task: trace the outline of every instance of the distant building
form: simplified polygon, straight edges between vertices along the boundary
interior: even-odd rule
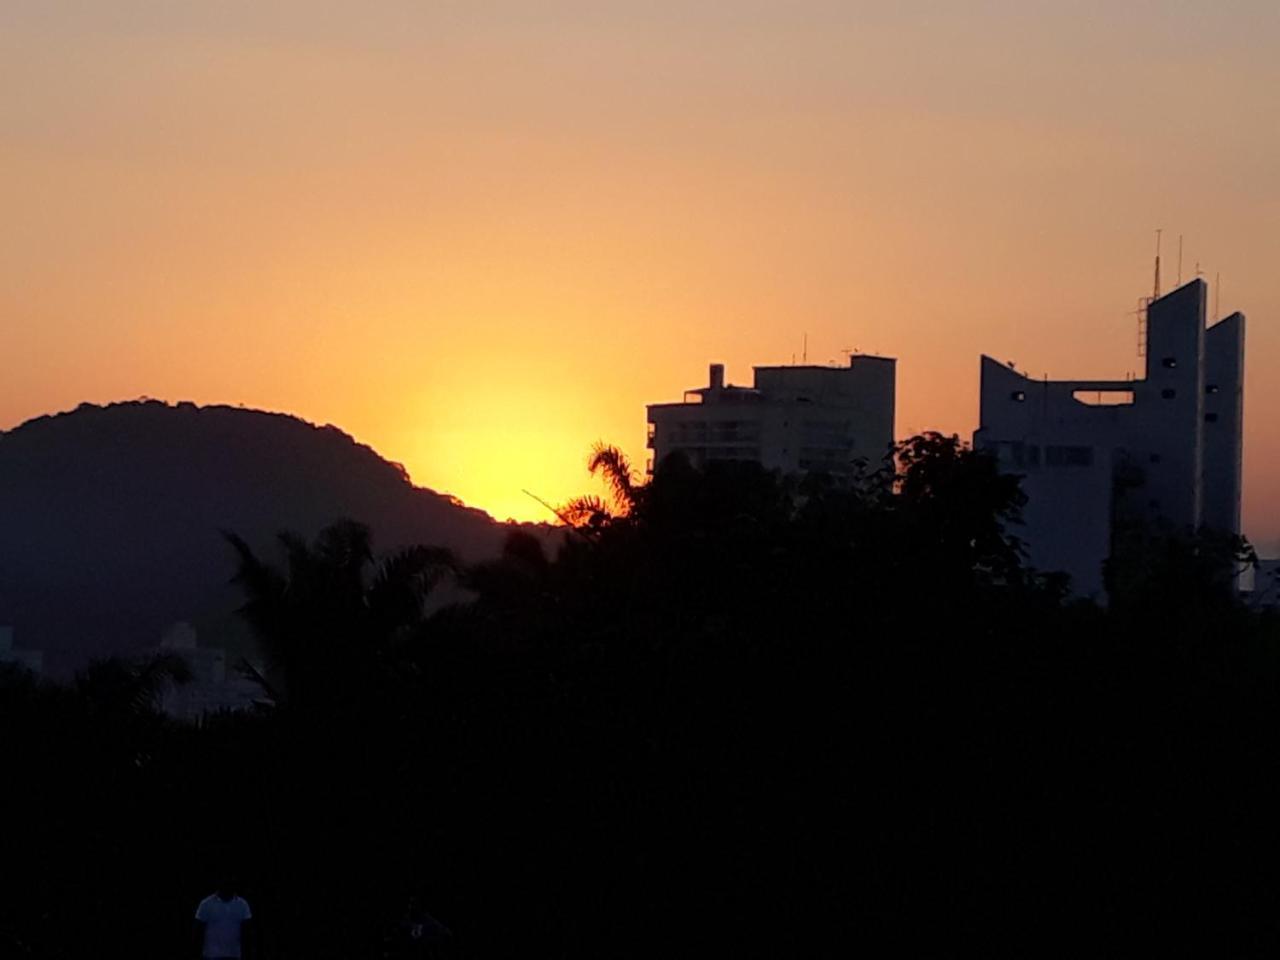
[[[892,448],[894,433],[896,359],[855,354],[846,366],[756,366],[751,387],[726,385],[723,365],[711,364],[708,386],[687,391],[683,402],[648,405],[649,445],[653,452],[650,468],[678,450],[697,467],[716,461],[751,461],[786,474],[821,470],[838,476],[853,473],[859,460],[875,469]]]
[[[41,651],[32,649],[19,649],[14,647],[14,628],[10,626],[0,626],[0,663],[18,664],[24,667],[32,673],[38,675],[42,673],[43,667],[43,656]]]
[[[1113,535],[1120,524],[1133,522],[1186,533],[1204,528],[1236,534],[1240,533],[1244,343],[1245,317],[1237,312],[1205,329],[1207,284],[1197,279],[1149,304],[1144,335],[1145,378],[1129,380],[1035,380],[985,355],[981,361],[981,413],[974,446],[994,451],[1005,470],[1021,474],[1029,502],[1024,512],[1025,528],[1016,532],[1027,541],[1032,564],[1040,569],[1067,571],[1078,594],[1101,596],[1103,561],[1110,555]]]
[[[1258,567],[1252,571],[1252,577],[1245,598],[1250,606],[1259,609],[1280,609],[1280,558],[1259,559]]]
[[[220,648],[198,646],[196,629],[186,622],[179,622],[171,626],[164,634],[156,653],[175,654],[186,660],[192,676],[189,683],[171,686],[163,695],[160,706],[164,713],[176,719],[195,722],[209,714],[246,709],[264,696],[260,687],[251,680],[243,677],[234,662],[228,670],[228,652]]]

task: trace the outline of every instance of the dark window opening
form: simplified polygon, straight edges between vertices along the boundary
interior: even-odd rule
[[[1176,397],[1176,390],[1171,388],[1167,388],[1161,391],[1161,395],[1163,399],[1172,399]]]
[[[1154,464],[1159,464],[1161,461],[1161,455],[1156,453],[1149,454],[1149,463]]]
[[[1176,358],[1171,356],[1162,358],[1162,366],[1167,369],[1175,369],[1177,366],[1177,362]]]
[[[1018,390],[1011,393],[1011,399],[1016,402],[1025,402],[1026,398],[1025,391]]]
[[[1028,449],[1036,451],[1035,463],[1038,463],[1038,448],[1033,446],[1029,448],[1023,441],[1010,441],[1008,442],[1000,442],[997,446],[997,456],[999,460],[1020,467],[1028,465]]]
[[[1091,466],[1093,462],[1093,448],[1086,446],[1057,446],[1051,445],[1045,447],[1045,462],[1049,467],[1064,466]]]
[[[1206,413],[1204,417],[1206,423],[1216,423],[1218,420],[1218,413]]]

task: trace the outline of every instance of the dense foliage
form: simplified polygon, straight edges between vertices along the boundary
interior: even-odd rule
[[[1280,631],[1274,618],[1242,609],[1227,578],[1206,572],[1207,545],[1168,542],[1145,562],[1111,570],[1111,608],[1068,601],[1061,581],[1026,570],[1017,539],[1018,483],[951,438],[925,434],[900,448],[896,469],[848,482],[785,482],[750,465],[718,464],[702,473],[675,459],[641,485],[615,450],[598,449],[591,463],[610,481],[611,499],[580,499],[562,511],[570,526],[556,550],[524,532],[511,535],[500,558],[471,568],[426,547],[376,559],[364,527],[340,523],[311,545],[286,536],[283,567],[232,538],[248,617],[267,656],[262,710],[179,727],[149,709],[165,664],[83,676],[77,688],[41,686],[10,672],[2,680],[5,829],[0,954],[51,958],[91,956],[116,943],[143,960],[185,950],[190,912],[221,872],[236,871],[260,919],[266,957],[315,959],[377,956],[380,931],[414,892],[455,931],[458,956],[837,956],[887,943],[893,956],[1165,954],[1243,956],[1276,948],[1280,876]],[[470,591],[465,603],[432,604],[433,589],[446,577]]]

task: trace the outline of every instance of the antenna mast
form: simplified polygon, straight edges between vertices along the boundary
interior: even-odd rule
[[[1156,229],[1156,249],[1154,269],[1154,288],[1153,299],[1158,299],[1160,295],[1161,282],[1160,273],[1161,260],[1160,255],[1162,229]]]

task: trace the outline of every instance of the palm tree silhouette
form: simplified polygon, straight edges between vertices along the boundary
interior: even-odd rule
[[[181,686],[193,680],[190,666],[179,654],[161,653],[150,657],[136,660],[113,658],[94,661],[75,675],[73,686],[78,697],[93,711],[123,717],[139,717],[153,714],[158,711],[162,697],[171,686]]]
[[[629,459],[618,447],[599,442],[593,446],[587,464],[591,476],[601,474],[609,490],[609,500],[594,495],[586,495],[575,498],[557,510],[557,514],[567,525],[580,529],[595,529],[622,517],[628,516],[641,506],[646,488],[637,482]]]
[[[324,529],[312,543],[289,531],[277,535],[286,559],[283,570],[263,561],[243,539],[232,533],[224,533],[239,557],[235,579],[248,597],[240,612],[252,627],[267,664],[263,671],[243,661],[240,668],[260,685],[277,706],[322,707],[345,699],[345,693],[363,684],[366,691],[389,682],[405,664],[407,647],[427,619],[427,600],[439,582],[458,567],[448,549],[422,546],[408,547],[376,559],[368,526],[344,519]]]

